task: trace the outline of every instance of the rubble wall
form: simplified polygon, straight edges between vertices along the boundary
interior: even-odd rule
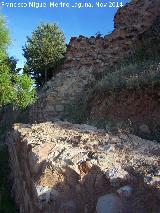
[[[100,77],[108,72],[112,72],[112,68],[117,65],[132,54],[136,45],[141,41],[144,34],[150,30],[157,17],[160,13],[160,1],[156,0],[152,1],[148,0],[134,0],[130,3],[125,5],[124,7],[120,8],[114,18],[114,31],[110,34],[103,37],[100,36],[87,38],[83,36],[79,36],[78,38],[71,38],[67,51],[63,65],[59,66],[58,74],[49,81],[40,92],[39,97],[35,105],[30,110],[30,121],[36,121],[52,120],[56,117],[63,117],[67,112],[67,107],[71,104],[86,96],[92,87]]]
[[[160,180],[160,159],[159,157],[160,145],[154,142],[141,139],[136,136],[118,132],[114,134],[108,133],[103,130],[98,130],[94,127],[86,125],[78,125],[67,122],[59,122],[51,123],[47,122],[33,125],[15,124],[12,131],[9,134],[7,138],[13,182],[14,197],[17,205],[21,213],[68,213],[119,212],[121,207],[123,213],[147,213],[160,211],[160,206],[158,201],[160,194],[159,188]],[[110,206],[117,208],[114,212],[110,210]],[[101,201],[105,199],[105,204]]]

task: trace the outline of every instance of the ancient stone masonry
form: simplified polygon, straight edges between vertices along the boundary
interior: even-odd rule
[[[84,124],[72,124],[67,121],[63,122],[58,119],[66,115],[68,105],[78,103],[87,96],[90,89],[102,75],[108,72],[112,72],[112,67],[118,64],[131,54],[136,46],[145,39],[155,39],[158,35],[153,25],[160,26],[160,0],[135,0],[118,10],[114,20],[115,29],[110,35],[87,38],[83,36],[76,38],[71,38],[67,51],[64,62],[59,68],[59,73],[48,82],[40,92],[37,102],[30,108],[30,120],[35,124],[14,124],[13,128],[6,137],[10,159],[11,175],[13,182],[13,191],[16,203],[20,213],[116,213],[120,212],[125,213],[160,213],[160,144],[147,140],[142,139],[119,129],[113,129],[111,132]],[[146,125],[141,125],[142,131],[149,131]],[[36,125],[34,121],[44,121]],[[43,122],[47,120],[51,122]]]
[[[131,213],[143,213],[160,212],[160,207],[158,199],[160,198],[160,159],[159,155],[160,149],[160,144],[153,142],[141,139],[131,134],[127,135],[121,132],[114,134],[108,133],[103,130],[98,130],[94,127],[87,125],[74,125],[68,122],[60,122],[50,123],[52,122],[31,125],[23,124],[15,124],[13,129],[7,137],[13,181],[14,196],[21,213],[91,213],[95,212],[100,213],[111,213],[116,212]]]
[[[103,73],[110,72],[112,71],[112,67],[116,65],[131,54],[134,50],[135,45],[137,45],[140,39],[144,34],[144,33],[149,31],[160,12],[160,0],[134,0],[120,9],[118,11],[114,19],[115,30],[110,34],[100,38],[100,36],[87,38],[83,36],[79,36],[78,38],[71,38],[67,51],[64,63],[59,69],[59,73],[46,84],[40,93],[38,101],[30,110],[30,119],[33,121],[53,120],[54,117],[62,117],[66,112],[67,106],[72,103],[80,97],[84,97],[92,85],[96,83],[97,78]]]

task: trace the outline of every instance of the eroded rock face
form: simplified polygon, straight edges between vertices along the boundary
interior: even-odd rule
[[[160,171],[160,156],[159,158],[160,145],[146,140],[141,139],[133,135],[126,135],[122,133],[117,133],[116,135],[112,135],[102,130],[98,130],[94,127],[86,125],[79,125],[58,121],[54,123],[44,123],[31,125],[15,124],[13,130],[7,137],[12,175],[14,181],[13,188],[17,205],[20,209],[20,213],[50,213],[57,212],[61,213],[65,212],[70,213],[79,212],[92,213],[96,211],[97,204],[97,212],[104,212],[104,207],[100,197],[105,195],[104,199],[111,199],[119,205],[123,207],[123,212],[139,213],[160,212],[160,206],[158,202],[160,181],[158,178]]]
[[[82,97],[86,97],[91,86],[95,84],[97,80],[106,72],[111,72],[113,67],[118,64],[131,54],[142,39],[145,35],[146,32],[150,32],[150,29],[160,12],[160,0],[133,0],[133,1],[120,9],[117,13],[114,20],[115,28],[111,34],[103,37],[93,37],[87,38],[83,36],[79,36],[78,38],[72,38],[68,46],[66,57],[63,65],[58,68],[59,73],[50,81],[46,85],[39,94],[39,98],[37,102],[30,111],[30,119],[40,121],[51,121],[55,116],[62,117],[67,113],[67,108],[69,104],[74,103]],[[153,35],[148,34],[151,40]]]

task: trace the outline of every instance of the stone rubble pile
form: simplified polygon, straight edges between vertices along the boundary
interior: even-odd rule
[[[28,124],[15,124],[13,129],[7,137],[13,181],[13,189],[17,205],[20,209],[20,213],[57,213],[61,213],[65,212],[70,213],[78,212],[83,213],[116,213],[120,212],[125,213],[139,213],[160,212],[160,207],[159,203],[160,195],[160,144],[150,141],[144,140],[136,136],[119,132],[112,134],[88,125],[81,125],[58,121],[53,123],[50,122],[30,125]]]

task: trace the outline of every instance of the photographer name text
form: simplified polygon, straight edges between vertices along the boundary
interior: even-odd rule
[[[103,8],[118,8],[123,6],[124,5],[122,1],[106,2],[107,3],[98,1],[96,2],[88,2],[84,3],[78,2],[70,3],[72,2],[59,2],[53,1],[51,2],[0,2],[0,7],[3,8],[33,8],[37,9],[42,8],[96,8],[94,7]]]

